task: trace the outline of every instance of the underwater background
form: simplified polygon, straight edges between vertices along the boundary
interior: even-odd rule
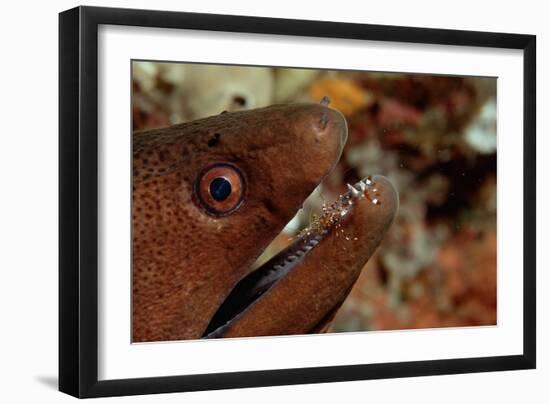
[[[132,65],[132,113],[134,130],[157,128],[218,114],[223,111],[257,108],[277,103],[318,102],[326,95],[331,101],[329,106],[340,111],[347,119],[349,130],[347,145],[335,170],[308,199],[301,210],[258,262],[282,248],[318,213],[324,200],[331,201],[345,191],[345,185],[371,174],[382,174],[390,178],[400,193],[400,206],[395,221],[375,254],[366,265],[350,294],[337,314],[331,327],[331,332],[488,325],[496,324],[497,281],[496,262],[496,172],[497,168],[496,103],[496,78],[327,70],[253,67],[134,61]]]

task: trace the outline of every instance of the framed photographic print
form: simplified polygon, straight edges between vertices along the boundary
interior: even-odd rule
[[[60,13],[60,262],[59,389],[78,398],[535,368],[535,36],[525,35],[157,11],[80,7]]]

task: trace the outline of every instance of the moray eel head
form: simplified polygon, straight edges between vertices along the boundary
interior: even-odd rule
[[[332,169],[340,157],[347,135],[346,123],[341,114],[321,104],[277,105],[243,112],[228,113],[162,129],[133,133],[133,201],[132,208],[133,262],[132,341],[137,342],[240,336],[274,335],[318,332],[345,298],[363,266],[379,243],[397,208],[397,194],[389,182],[383,178],[373,177],[358,184],[326,210],[325,214],[290,246],[257,270],[251,271],[252,264],[301,207],[304,200]]]

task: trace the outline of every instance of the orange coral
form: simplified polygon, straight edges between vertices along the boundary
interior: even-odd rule
[[[314,82],[309,89],[309,93],[312,98],[319,101],[324,96],[328,96],[331,101],[331,107],[341,112],[346,116],[351,116],[357,111],[367,106],[373,101],[368,91],[362,88],[351,79],[343,78],[325,78]]]

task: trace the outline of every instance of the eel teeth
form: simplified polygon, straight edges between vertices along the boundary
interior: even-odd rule
[[[298,250],[297,252],[296,250],[296,255],[300,257],[304,255],[305,254],[304,251],[300,250]]]
[[[360,196],[361,194],[361,192],[357,189],[348,183],[347,186],[348,189],[351,193],[354,198],[356,198]]]

